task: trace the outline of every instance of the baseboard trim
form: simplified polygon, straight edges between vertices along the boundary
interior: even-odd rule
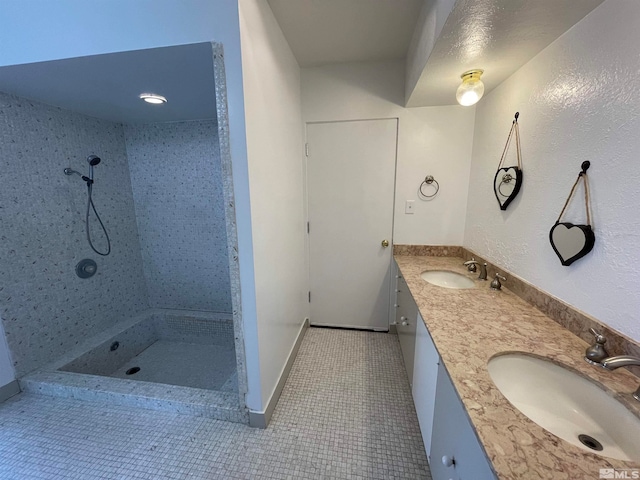
[[[295,343],[291,351],[276,387],[264,411],[249,411],[249,426],[256,428],[266,428],[270,422],[272,416],[292,367],[307,329],[309,328],[309,319],[305,318],[299,332]]]
[[[318,328],[336,329],[351,330],[367,331],[380,332],[385,332],[385,333],[389,332],[389,327],[375,327],[347,325],[337,324],[319,324],[313,323],[315,324],[310,324],[311,327]]]
[[[0,388],[0,404],[15,395],[21,392],[19,382],[15,380],[1,387]]]

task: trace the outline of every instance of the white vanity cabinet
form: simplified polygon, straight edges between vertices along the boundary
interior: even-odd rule
[[[396,328],[403,356],[404,363],[410,384],[413,381],[414,357],[416,330],[418,312],[418,308],[403,277],[399,274],[397,277],[396,292],[396,309],[395,316]]]
[[[447,372],[443,365],[439,365],[438,372],[431,444],[430,468],[433,480],[496,480],[488,461],[471,425],[464,407],[455,390]]]
[[[409,379],[420,428],[431,470],[433,480],[496,480],[484,451],[479,442],[463,405],[442,363],[435,345],[401,272],[397,268],[396,285],[395,322],[405,366]]]
[[[425,448],[431,464],[430,456],[435,402],[439,360],[438,352],[420,314],[418,314],[415,347],[412,393]]]

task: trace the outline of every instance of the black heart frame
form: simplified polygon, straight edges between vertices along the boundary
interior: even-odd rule
[[[550,242],[553,249],[560,260],[563,266],[568,266],[588,254],[593,249],[595,242],[595,235],[592,229],[591,225],[577,225],[567,222],[557,222],[551,229],[549,235]],[[554,230],[561,226],[569,230],[575,228],[581,229],[585,237],[585,241],[581,250],[569,258],[565,259],[559,251],[554,241],[553,236]]]
[[[498,169],[494,178],[494,193],[496,197],[499,204],[501,210],[506,210],[509,205],[515,198],[519,192],[522,185],[523,179],[523,173],[521,169],[517,166],[512,166],[510,167],[503,167]],[[505,198],[504,204],[499,197],[505,197],[499,190],[499,186],[496,186],[496,182],[500,174],[505,175],[511,169],[515,171],[516,175],[514,179],[516,183],[514,188],[510,195]]]

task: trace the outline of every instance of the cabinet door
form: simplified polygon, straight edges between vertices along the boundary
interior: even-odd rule
[[[434,344],[421,316],[418,313],[415,349],[413,379],[412,392],[421,432],[427,455],[431,464],[431,459],[430,455],[436,393],[436,388],[438,372],[439,356]]]
[[[415,340],[416,328],[418,309],[414,301],[406,283],[403,278],[399,278],[397,285],[397,297],[398,311],[396,316],[398,337],[403,355],[404,365],[411,385],[413,379]]]
[[[446,370],[441,363],[438,370],[433,428],[431,446],[432,461],[430,465],[433,480],[495,480],[496,478],[491,469],[489,463],[468,419],[467,414],[453,386]],[[452,466],[446,466],[443,457],[453,461]]]

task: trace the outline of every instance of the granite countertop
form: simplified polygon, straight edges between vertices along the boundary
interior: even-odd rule
[[[508,280],[500,292],[489,289],[489,281],[476,280],[477,274],[468,272],[461,258],[446,257],[395,255],[395,259],[433,339],[439,354],[467,411],[472,424],[499,479],[597,479],[601,468],[615,468],[619,469],[640,468],[640,463],[622,461],[596,455],[581,449],[551,434],[530,420],[512,406],[495,386],[488,373],[487,363],[491,357],[501,352],[516,351],[532,353],[560,363],[602,384],[610,395],[614,396],[640,417],[640,402],[635,401],[631,394],[638,386],[640,380],[623,368],[612,372],[589,365],[583,359],[587,343],[508,290]],[[423,271],[440,269],[455,271],[475,280],[478,288],[460,290],[442,288],[425,282],[420,276]]]

